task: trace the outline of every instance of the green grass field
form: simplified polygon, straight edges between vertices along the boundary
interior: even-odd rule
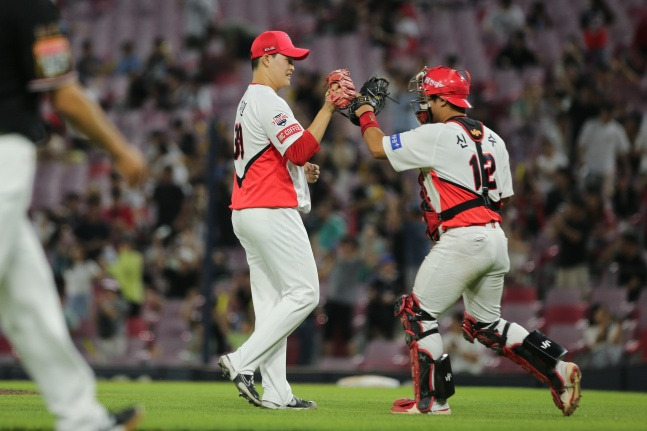
[[[318,401],[319,409],[315,411],[272,411],[253,407],[237,396],[237,392],[231,383],[158,382],[146,383],[101,381],[98,386],[99,399],[112,410],[138,403],[146,408],[146,415],[140,426],[141,430],[375,430],[467,430],[472,431],[493,430],[553,430],[558,431],[581,430],[647,430],[647,394],[639,393],[584,390],[581,406],[572,417],[564,417],[555,407],[547,389],[459,387],[455,396],[450,399],[453,416],[397,415],[389,413],[393,399],[409,395],[411,388],[343,388],[332,385],[293,385],[294,392],[299,396]],[[40,396],[33,393],[37,388],[30,382],[0,381],[0,389],[28,392],[0,395],[0,430],[28,430],[53,429],[53,419],[47,412]]]

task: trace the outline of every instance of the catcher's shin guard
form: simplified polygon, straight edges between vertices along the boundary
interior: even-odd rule
[[[508,358],[536,377],[540,381],[558,392],[564,388],[564,381],[555,370],[556,365],[567,353],[566,349],[537,330],[527,335],[522,342],[507,346],[507,333],[511,322],[506,322],[501,334],[497,328],[499,321],[489,323],[477,322],[475,318],[465,312],[462,326],[463,336],[471,343],[476,339],[487,347]]]
[[[430,314],[421,309],[417,297],[413,294],[402,296],[396,303],[394,312],[395,316],[400,316],[405,333],[405,339],[409,349],[415,400],[403,399],[397,400],[391,410],[396,413],[425,413],[430,412],[434,396],[446,398],[454,394],[453,376],[448,355],[444,355],[436,362],[429,352],[419,350],[418,341],[427,336],[438,333],[438,329],[434,328],[424,331],[422,322],[435,320]],[[442,384],[442,388],[434,389],[434,380]]]

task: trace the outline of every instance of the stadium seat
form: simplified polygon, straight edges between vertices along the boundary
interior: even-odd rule
[[[513,303],[517,303],[528,304],[535,303],[538,299],[538,293],[536,287],[532,286],[518,285],[511,285],[505,287],[503,293],[502,300],[502,304]]]
[[[538,318],[537,313],[540,306],[538,302],[525,304],[523,303],[515,303],[503,304],[501,308],[501,317],[510,322],[515,322],[530,331],[539,327],[541,322]]]
[[[409,369],[409,364],[408,349],[403,340],[374,340],[367,343],[362,360],[359,365],[359,368],[364,371],[404,371]]]
[[[616,288],[607,288],[599,287],[593,289],[589,300],[590,304],[598,303],[605,304],[608,310],[617,317],[621,318],[625,316],[629,310],[629,306],[626,300],[627,294],[626,289]]]
[[[544,305],[546,308],[558,305],[577,305],[582,303],[582,290],[578,288],[564,288],[554,287],[546,292],[546,295],[544,299]]]
[[[585,346],[584,333],[587,326],[585,321],[582,320],[574,324],[569,324],[559,323],[551,325],[548,329],[546,335],[560,344],[570,352],[575,351],[581,351]]]
[[[555,305],[545,308],[543,317],[544,319],[542,330],[542,332],[547,333],[552,325],[557,324],[567,324],[574,326],[584,319],[585,319],[588,308],[587,304],[581,303],[582,304],[568,305]]]

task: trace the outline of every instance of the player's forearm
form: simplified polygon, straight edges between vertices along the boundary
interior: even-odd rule
[[[123,152],[127,150],[127,144],[125,138],[107,118],[99,106],[93,101],[86,96],[82,88],[76,83],[70,83],[51,92],[51,98],[54,109],[72,124],[76,128],[86,136],[91,142],[104,148],[114,156],[118,156]]]
[[[385,135],[379,128],[375,127],[370,127],[364,132],[363,138],[366,143],[369,150],[373,158],[378,159],[386,159],[387,157],[382,144],[382,139]]]
[[[316,116],[311,124],[307,129],[318,142],[322,142],[321,141],[332,117],[335,111],[334,106],[327,102],[326,102]]]

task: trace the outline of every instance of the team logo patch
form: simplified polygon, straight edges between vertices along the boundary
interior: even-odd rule
[[[391,146],[393,150],[398,150],[396,149],[402,148],[402,142],[401,144],[400,134],[396,134],[389,137]]]
[[[296,133],[301,132],[303,131],[302,127],[298,124],[296,123],[287,127],[282,130],[277,134],[277,138],[280,142],[281,144],[288,138]]]
[[[279,113],[281,114],[278,114],[272,118],[272,122],[274,125],[283,126],[287,123],[288,116],[283,113]]]
[[[70,46],[67,38],[61,35],[39,39],[33,43],[33,52],[36,68],[36,76],[39,78],[50,78],[57,77],[66,73],[72,69],[72,58]]]

